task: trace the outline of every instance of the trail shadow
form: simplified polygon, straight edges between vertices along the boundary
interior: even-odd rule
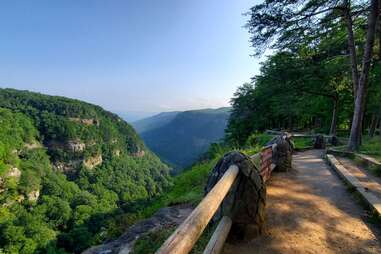
[[[286,173],[278,173],[274,174],[268,186],[267,209],[267,232],[249,243],[241,243],[226,246],[224,253],[289,253],[381,253],[380,230],[374,225],[364,222],[364,209],[357,204],[353,196],[348,192],[346,187],[336,175],[331,171],[320,157],[320,151],[308,151],[294,155],[293,170]]]

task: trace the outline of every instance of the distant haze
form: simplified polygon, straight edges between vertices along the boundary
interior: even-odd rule
[[[122,118],[129,123],[132,123],[142,119],[150,117],[157,114],[159,112],[153,112],[135,111],[131,111],[119,112],[117,111],[113,113],[115,113],[119,115]]]
[[[6,87],[30,90],[53,95],[60,95],[80,99],[100,105],[109,110],[122,113],[133,112],[155,112],[223,107],[229,105],[229,101],[237,87],[251,78],[258,70],[258,62],[249,55],[253,52],[249,46],[249,34],[243,27],[247,19],[243,14],[258,1],[246,0],[195,0],[189,1],[167,0],[158,1],[154,0],[131,1],[125,0],[87,0],[81,1],[71,0],[59,1],[37,0],[35,1],[3,1],[0,10],[0,87]],[[130,116],[132,120],[139,117]]]

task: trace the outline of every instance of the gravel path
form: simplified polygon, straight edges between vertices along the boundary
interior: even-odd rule
[[[272,178],[267,190],[268,194],[267,207],[267,232],[249,243],[225,244],[224,254],[279,253],[285,254],[306,253],[381,253],[380,232],[372,225],[365,223],[365,212],[356,202],[339,178],[333,173],[321,158],[322,151],[313,150],[295,154],[293,158],[293,171],[286,173],[276,173]]]

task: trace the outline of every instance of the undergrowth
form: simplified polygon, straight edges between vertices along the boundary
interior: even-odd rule
[[[363,143],[360,148],[360,152],[364,154],[370,155],[378,160],[381,160],[381,137],[377,136],[377,137],[370,138],[366,137],[363,138]]]
[[[254,134],[249,137],[246,147],[239,149],[234,149],[230,147],[216,144],[211,145],[206,157],[202,160],[180,174],[174,177],[174,184],[170,189],[159,197],[149,203],[144,205],[144,209],[138,209],[141,210],[139,217],[142,218],[146,218],[154,214],[159,208],[180,204],[189,203],[195,206],[201,201],[204,195],[204,188],[209,174],[217,162],[226,153],[233,150],[238,150],[248,155],[252,155],[260,151],[263,146],[271,139],[271,136],[264,134]],[[143,253],[154,253],[170,235],[176,228],[167,228],[155,232],[151,232],[146,234],[137,240],[134,247],[134,253],[138,254]],[[195,245],[191,253],[202,253],[214,230],[214,226],[209,225]]]
[[[292,139],[294,144],[294,148],[297,150],[308,149],[306,148],[311,148],[313,144],[313,142],[312,138],[302,137],[293,137]]]

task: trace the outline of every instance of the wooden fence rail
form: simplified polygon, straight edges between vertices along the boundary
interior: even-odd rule
[[[157,254],[184,254],[189,253],[200,236],[218,209],[234,182],[238,175],[240,170],[237,165],[231,165],[222,177],[207,195],[203,199],[187,218],[164,243],[156,253]],[[220,221],[217,227],[204,251],[204,254],[216,254],[220,253],[230,230],[232,225],[232,219],[224,215]],[[270,178],[272,170],[276,167],[272,162],[273,152],[277,145],[273,144],[263,148],[260,153],[251,156],[252,161],[260,159],[260,167],[259,171],[264,183]],[[283,140],[287,138],[287,136],[282,136]]]

